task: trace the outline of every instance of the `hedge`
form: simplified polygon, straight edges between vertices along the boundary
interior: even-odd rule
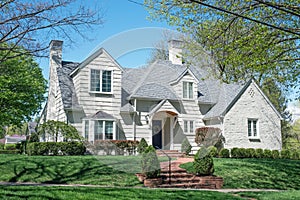
[[[0,150],[0,154],[18,154],[21,152],[18,150]]]
[[[139,143],[139,141],[127,140],[97,140],[94,142],[94,146],[95,150],[103,150],[106,154],[107,155],[111,155],[114,150],[115,152],[115,154],[118,155],[124,155],[126,151],[129,155],[131,155],[135,153]]]
[[[86,148],[82,142],[34,142],[32,143],[28,143],[26,151],[28,155],[55,155],[53,156],[60,155],[82,155],[86,152]]]

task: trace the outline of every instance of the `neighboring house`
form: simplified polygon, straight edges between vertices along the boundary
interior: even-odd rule
[[[208,126],[220,127],[225,138],[224,148],[238,147],[272,149],[281,149],[281,116],[255,82],[251,80],[243,85],[221,83],[217,80],[208,77],[207,72],[199,66],[188,66],[182,63],[180,41],[170,41],[169,61],[157,61],[145,67],[139,68],[122,68],[102,47],[80,63],[62,61],[62,41],[52,41],[50,45],[50,74],[48,100],[42,114],[40,123],[50,120],[56,120],[63,121],[76,127],[88,141],[93,142],[97,140],[116,140],[120,139],[137,140],[144,138],[155,147],[163,149],[180,149],[184,137],[188,139],[196,151],[195,136],[195,129],[199,127]],[[48,137],[44,137],[45,142],[52,139]]]
[[[5,144],[12,144],[21,143],[22,141],[26,141],[26,136],[24,135],[8,135],[6,136],[5,137]]]

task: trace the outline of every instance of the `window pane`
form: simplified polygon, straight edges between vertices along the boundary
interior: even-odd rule
[[[251,121],[252,120],[248,120],[248,136],[251,137],[252,135]]]
[[[254,120],[253,123],[253,136],[257,136],[257,121]]]
[[[89,122],[87,119],[85,122],[85,139],[88,140],[89,132]]]
[[[190,121],[190,133],[193,133],[194,129],[194,121]]]
[[[111,92],[111,71],[103,71],[102,74],[102,92]]]
[[[188,96],[188,92],[187,94],[188,91],[187,86],[187,82],[183,82],[183,98],[187,98]]]
[[[105,124],[105,139],[113,139],[113,122],[111,121],[106,121]]]
[[[90,85],[91,83],[90,87],[91,91],[100,91],[100,70],[91,69],[91,76]]]
[[[188,90],[189,94],[189,99],[192,99],[193,97],[193,84],[194,83],[190,82],[188,84],[189,92]]]
[[[188,132],[188,121],[184,121],[184,132]]]
[[[94,132],[94,140],[103,140],[103,121],[95,121]]]

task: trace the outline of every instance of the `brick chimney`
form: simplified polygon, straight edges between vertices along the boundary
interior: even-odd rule
[[[182,61],[182,51],[183,41],[177,40],[171,40],[168,42],[169,48],[169,59],[172,63],[173,64],[181,65],[183,64]]]
[[[47,109],[46,120],[57,120],[56,113],[56,96],[58,92],[58,85],[57,68],[63,67],[62,66],[62,47],[63,41],[56,40],[52,40],[50,43],[49,65],[50,70],[49,71],[49,83],[48,92]]]

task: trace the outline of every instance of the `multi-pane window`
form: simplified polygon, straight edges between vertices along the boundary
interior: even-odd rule
[[[85,138],[88,142],[89,136],[88,138],[89,134],[89,122],[87,119],[85,122],[85,129],[84,130]]]
[[[183,98],[186,99],[193,99],[193,82],[183,82]]]
[[[187,133],[193,133],[194,129],[194,121],[184,121],[184,132]]]
[[[259,137],[258,136],[258,120],[256,119],[248,119],[248,137],[255,138]]]
[[[108,92],[108,93],[112,92],[112,71],[103,70],[91,69],[90,84],[90,90],[94,92]]]
[[[98,120],[100,121],[95,121],[94,128],[94,140],[111,140],[113,139],[114,123],[113,121],[108,121]]]

